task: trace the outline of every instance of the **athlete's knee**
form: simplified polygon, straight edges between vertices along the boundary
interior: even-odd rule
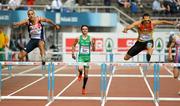
[[[88,80],[88,74],[84,74],[84,78],[87,78]]]
[[[127,55],[125,57],[124,55],[124,60],[129,60],[131,57]]]
[[[18,55],[18,59],[20,60],[23,59],[23,56],[20,52]]]
[[[24,58],[26,56],[26,52],[21,51],[18,55],[18,59],[20,59],[20,60]]]
[[[173,70],[173,73],[174,79],[178,79],[179,75],[179,66],[178,68]]]
[[[84,67],[83,66],[79,66],[78,70],[79,68],[79,71],[82,71]]]

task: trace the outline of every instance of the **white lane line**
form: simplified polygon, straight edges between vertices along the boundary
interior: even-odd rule
[[[112,75],[111,73],[108,84],[106,90],[105,94],[105,98],[103,98],[103,102],[102,100],[101,106],[105,106],[106,99],[108,94],[109,90],[112,80],[114,74],[116,69],[116,67],[114,67],[112,71]]]
[[[15,94],[28,87],[36,83],[45,78],[46,77],[41,77],[43,78],[40,78],[33,82],[19,89],[12,93],[6,96],[11,96]]]
[[[173,72],[168,68],[166,66],[164,67],[173,77]]]
[[[144,76],[143,78],[149,90],[152,97],[153,97],[153,101],[155,97],[154,96],[153,91],[150,86],[149,81],[148,83],[147,79],[144,75],[142,67],[139,67],[141,74],[142,75]],[[157,101],[153,102],[155,103],[155,106],[159,106],[158,102]]]
[[[67,85],[64,89],[53,98],[54,99],[50,101],[44,106],[48,106],[53,103],[55,99],[59,96],[72,85],[77,79],[77,76],[72,82]]]
[[[46,100],[49,98],[46,96],[1,96],[1,99],[5,99],[10,100],[14,99],[15,100]],[[107,100],[116,101],[122,101],[120,100],[127,101],[151,101],[154,99],[151,97],[107,97]],[[97,101],[101,100],[101,97],[90,97],[74,96],[62,96],[54,98],[56,100],[99,100]],[[178,101],[179,103],[180,99],[180,98],[167,97],[163,97],[158,99],[161,101]]]
[[[31,68],[22,72],[21,72],[15,75],[18,75],[26,73],[34,70],[40,67],[41,66],[36,66],[38,67]],[[9,76],[5,78],[2,79],[2,81],[4,81],[11,78],[13,76],[16,76],[12,74],[12,76]]]
[[[101,100],[101,97],[89,97],[75,96],[59,96],[61,97],[56,97],[53,99],[58,100]]]
[[[28,70],[18,73],[17,75],[23,74],[29,72],[30,72],[40,67],[41,66],[36,66],[38,67],[31,68]]]
[[[1,99],[8,99],[6,100],[10,99],[9,100],[15,99],[13,100],[47,100],[49,98],[46,96],[1,96]]]
[[[47,77],[44,77],[40,76],[43,78],[40,78],[25,86],[19,89],[8,95],[9,96],[13,95],[21,91],[34,84],[40,81],[45,78]],[[65,68],[67,66],[64,66],[60,68],[55,71],[55,73]]]

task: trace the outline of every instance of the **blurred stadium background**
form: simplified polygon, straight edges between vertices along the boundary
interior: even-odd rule
[[[24,42],[28,42],[29,38],[28,32],[26,26],[15,28],[11,27],[13,23],[27,18],[27,10],[31,8],[36,11],[36,15],[49,18],[53,20],[56,24],[61,25],[61,30],[55,30],[47,24],[44,25],[46,37],[46,46],[48,58],[54,61],[74,61],[71,58],[71,46],[74,38],[81,34],[80,30],[80,26],[85,24],[89,26],[89,34],[96,39],[96,50],[94,54],[101,54],[99,55],[92,55],[92,61],[106,61],[107,57],[102,53],[114,53],[114,61],[119,61],[123,62],[123,56],[131,46],[135,43],[137,36],[136,29],[131,30],[126,34],[122,32],[123,28],[131,23],[136,20],[139,20],[144,13],[149,13],[152,17],[152,19],[179,21],[180,11],[180,0],[0,0],[0,26],[4,28],[4,32],[9,36],[10,40],[9,45],[10,49],[6,49],[6,53],[12,51],[13,59],[14,61],[18,60],[16,53],[20,50],[17,48],[19,36],[23,36]],[[167,50],[166,46],[170,32],[179,33],[179,30],[175,26],[171,25],[159,25],[154,31],[154,41],[155,49],[152,61],[166,62],[168,60],[166,58]],[[40,60],[40,56],[36,53],[40,51],[37,49],[29,54],[29,61],[36,61]],[[139,62],[144,61],[143,55],[139,55],[130,60],[131,61]]]

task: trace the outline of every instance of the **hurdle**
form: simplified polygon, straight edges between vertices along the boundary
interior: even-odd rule
[[[21,65],[22,66],[32,66],[41,65],[41,62],[18,62],[4,61],[5,62],[0,62],[0,100],[7,99],[33,99],[48,100],[48,101],[52,100],[53,95],[54,91],[54,70],[53,72],[54,68],[54,64],[53,66],[52,62],[48,62],[46,63],[48,66],[48,77],[47,75],[48,79],[48,95],[46,96],[2,96],[2,65],[6,65],[17,66]],[[41,79],[45,77],[44,75]]]
[[[0,95],[1,100],[6,99],[35,99],[46,100],[50,101],[58,99],[64,99],[61,97],[54,97],[54,81],[55,77],[54,73],[55,67],[57,65],[63,66],[61,65],[70,65],[68,66],[75,65],[95,65],[102,66],[101,81],[102,81],[100,85],[102,94],[100,98],[90,98],[93,99],[99,100],[101,101],[105,99],[108,100],[110,100],[114,97],[106,97],[107,83],[107,65],[118,66],[123,66],[132,67],[139,66],[154,66],[154,70],[156,71],[161,69],[158,67],[163,66],[179,66],[179,64],[177,63],[122,63],[110,62],[106,63],[96,62],[85,63],[79,62],[46,62],[46,65],[48,65],[48,95],[46,96],[2,96],[0,93],[1,97]],[[29,65],[41,65],[41,62],[19,62],[3,61],[5,62],[0,62],[0,79],[3,79],[1,78],[2,72],[2,65],[20,65],[24,66]],[[160,78],[156,79],[155,78],[154,90],[158,91],[158,94],[160,90],[159,79]],[[152,100],[155,98],[141,98],[135,97],[137,98],[132,98],[132,100]],[[159,95],[154,99],[157,99],[159,101],[167,100],[167,98],[159,98]],[[115,99],[119,100],[126,100],[126,98],[124,98],[123,98],[120,97]],[[155,76],[159,77],[156,72],[154,72]],[[175,99],[178,101],[180,101],[180,99]],[[156,96],[156,93],[153,94]],[[78,99],[82,99],[84,98],[80,98]],[[2,81],[0,82],[1,84],[2,82]],[[159,66],[157,66],[158,64]],[[67,99],[69,99],[68,97]],[[157,67],[159,68],[156,68]],[[156,69],[158,70],[155,70]],[[2,87],[2,84],[1,85]]]

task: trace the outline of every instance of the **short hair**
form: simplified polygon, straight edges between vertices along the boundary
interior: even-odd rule
[[[144,14],[143,14],[142,18],[146,17],[144,16],[149,16],[149,17],[151,16],[147,13],[146,13]]]
[[[81,31],[83,27],[85,27],[89,28],[88,25],[82,25],[81,27]]]
[[[27,12],[31,11],[35,13],[36,12],[32,9],[30,9],[26,12],[29,13]]]

